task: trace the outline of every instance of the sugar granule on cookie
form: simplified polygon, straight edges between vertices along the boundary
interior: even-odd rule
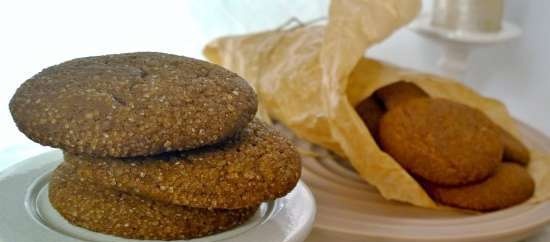
[[[257,110],[257,100],[253,89],[239,76],[219,66],[210,63],[181,56],[150,52],[141,52],[90,57],[74,59],[45,69],[22,84],[17,90],[10,102],[10,110],[17,127],[32,140],[41,144],[63,149],[73,153],[80,153],[96,156],[127,157],[157,154],[170,151],[191,149],[220,142],[234,135],[252,120]]]
[[[84,183],[76,176],[73,165],[68,163],[62,163],[54,172],[49,187],[49,196],[52,206],[64,217],[70,222],[78,226],[94,231],[132,239],[165,240],[187,239],[205,236],[230,229],[243,223],[253,216],[258,207],[257,205],[246,208],[233,210],[221,209],[206,209],[186,207],[151,200],[88,183]]]
[[[254,120],[235,137],[223,143],[190,151],[166,153],[157,156],[129,158],[124,159],[92,157],[65,153],[65,160],[75,165],[76,171],[81,178],[108,187],[146,197],[150,199],[188,206],[206,208],[224,208],[231,209],[247,207],[269,200],[284,196],[294,188],[300,178],[301,170],[301,162],[299,154],[291,143],[272,128],[258,120]]]

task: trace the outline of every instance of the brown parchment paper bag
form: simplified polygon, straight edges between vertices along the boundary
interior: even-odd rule
[[[208,59],[241,75],[250,82],[257,92],[260,102],[259,116],[266,120],[273,118],[283,123],[300,137],[327,148],[348,159],[363,179],[375,186],[384,198],[410,203],[421,207],[436,208],[437,204],[429,197],[418,183],[391,157],[379,149],[365,125],[355,111],[354,106],[378,88],[400,80],[410,81],[418,85],[434,97],[443,97],[475,107],[483,111],[495,122],[518,137],[514,121],[508,114],[504,105],[495,100],[484,97],[458,82],[393,66],[389,64],[363,57],[364,52],[372,45],[381,41],[414,18],[419,10],[421,1],[415,0],[336,0],[331,3],[328,24],[324,26],[303,26],[286,30],[277,30],[247,35],[226,37],[215,40],[206,46],[204,53]],[[550,180],[549,157],[532,150],[532,159],[529,170],[536,181],[536,192],[531,202],[547,199]]]

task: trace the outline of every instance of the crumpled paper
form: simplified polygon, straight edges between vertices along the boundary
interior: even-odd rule
[[[258,115],[265,120],[275,119],[287,126],[301,138],[320,145],[348,159],[362,178],[377,188],[383,197],[423,207],[434,208],[439,207],[412,177],[390,156],[379,149],[365,125],[355,111],[353,107],[380,87],[401,80],[412,81],[434,97],[443,97],[480,109],[494,121],[517,137],[518,133],[514,122],[503,104],[496,100],[483,97],[471,89],[453,80],[401,68],[363,57],[365,50],[386,38],[399,28],[411,21],[417,14],[421,5],[419,0],[335,0],[331,2],[328,24],[324,25],[301,26],[284,30],[280,29],[247,35],[223,37],[208,44],[203,52],[210,61],[221,65],[243,76],[256,90],[260,103]],[[550,176],[550,157],[533,149],[529,170],[536,181],[536,191],[532,203],[549,198]]]

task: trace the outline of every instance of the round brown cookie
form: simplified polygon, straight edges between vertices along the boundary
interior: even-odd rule
[[[218,232],[224,231],[243,223],[248,219],[253,216],[258,206],[234,210],[218,209],[205,209],[174,205],[146,199],[140,197],[90,184],[82,183],[74,173],[74,167],[68,163],[62,163],[54,172],[49,187],[49,199],[55,209],[70,222],[78,226],[94,231],[134,239],[162,240],[186,239],[204,236]]]
[[[427,192],[437,201],[443,204],[461,208],[482,211],[491,211],[506,208],[518,204],[527,200],[533,195],[535,186],[534,181],[525,169],[517,164],[509,163],[503,163],[497,169],[494,175],[479,183],[475,184],[456,187],[448,187],[427,183],[423,184]]]
[[[239,76],[219,66],[202,61],[181,56],[159,53],[130,53],[82,58],[76,59],[45,69],[21,85],[10,102],[10,110],[19,129],[31,139],[42,144],[60,148],[75,153],[81,153],[96,156],[126,157],[155,154],[168,151],[193,149],[205,145],[217,143],[233,135],[251,121],[257,109],[257,101],[253,89]]]
[[[374,139],[378,142],[379,138],[378,136],[379,132],[378,133],[379,127],[379,122],[386,110],[385,110],[383,105],[379,99],[375,95],[371,95],[371,96],[365,99],[358,104],[355,108],[358,114],[365,124],[370,132]]]
[[[482,180],[491,174],[501,162],[503,148],[495,126],[491,120],[478,110],[464,105],[443,99],[418,98],[407,102],[390,110],[385,114],[380,122],[380,138],[382,149],[388,153],[408,171],[413,174],[436,184],[449,185],[458,185],[470,183]]]
[[[412,83],[404,81],[399,81],[394,83],[390,84],[378,89],[375,93],[376,96],[381,99],[384,105],[388,110],[393,108],[412,99],[419,98],[426,98],[430,97],[426,92],[416,85]]]
[[[501,140],[503,144],[503,160],[509,161],[517,163],[521,165],[527,165],[530,160],[530,155],[529,151],[525,145],[520,141],[513,136],[508,132],[500,127],[499,128],[499,132]]]
[[[253,121],[234,138],[217,145],[189,151],[168,153],[155,156],[120,159],[114,158],[97,158],[86,156],[81,156],[65,153],[65,161],[75,164],[79,176],[84,179],[115,189],[139,195],[152,199],[185,206],[208,208],[224,208],[231,209],[247,207],[269,200],[286,195],[297,184],[301,171],[300,156],[293,146],[273,129],[256,120]]]

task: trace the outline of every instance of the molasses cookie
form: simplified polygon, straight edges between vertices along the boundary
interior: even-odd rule
[[[384,106],[381,102],[375,95],[371,95],[371,96],[367,98],[362,101],[355,107],[356,111],[367,127],[374,139],[378,142],[379,138],[378,136],[379,122],[385,112]]]
[[[480,181],[492,174],[501,162],[503,149],[497,129],[493,122],[480,111],[470,107],[444,99],[418,98],[406,102],[391,109],[383,116],[380,122],[380,142],[383,150],[389,154],[409,172],[433,183],[444,185],[460,185]]]
[[[504,149],[503,152],[503,159],[507,161],[515,162],[519,164],[524,166],[528,164],[530,160],[530,155],[529,151],[526,146],[507,131],[499,127],[499,132]]]
[[[393,108],[412,99],[419,98],[428,98],[429,96],[426,92],[416,85],[412,83],[403,81],[399,81],[378,89],[375,93],[376,96],[381,99],[383,103],[388,110]]]
[[[78,226],[94,231],[133,239],[164,240],[187,239],[204,236],[218,232],[224,231],[243,223],[253,216],[258,206],[234,210],[216,209],[205,209],[180,206],[154,201],[137,196],[101,187],[97,185],[84,183],[75,175],[73,166],[68,163],[62,163],[54,172],[49,187],[49,194],[50,202],[57,211],[70,222]]]
[[[253,89],[239,76],[219,66],[191,58],[161,53],[147,53],[143,52],[90,57],[75,59],[45,69],[22,84],[17,90],[10,103],[10,110],[19,129],[31,139],[41,144],[63,149],[69,152],[86,154],[94,156],[128,157],[157,154],[162,152],[191,149],[220,142],[233,135],[243,128],[252,120],[257,108],[257,101]]]
[[[186,206],[206,208],[224,208],[231,209],[248,207],[269,200],[284,196],[295,187],[301,172],[300,156],[291,143],[284,138],[271,128],[259,121],[254,120],[233,138],[223,143],[190,151],[166,153],[157,156],[128,158],[124,159],[82,156],[65,153],[65,160],[75,165],[77,173],[82,179],[118,190],[146,197],[150,199]]]
[[[483,181],[476,184],[454,187],[448,187],[427,183],[423,184],[428,193],[437,201],[446,205],[467,209],[482,211],[491,211],[506,208],[523,202],[530,198],[534,192],[535,185],[533,180],[525,169],[517,164],[509,163],[503,163],[497,169],[494,175]]]

